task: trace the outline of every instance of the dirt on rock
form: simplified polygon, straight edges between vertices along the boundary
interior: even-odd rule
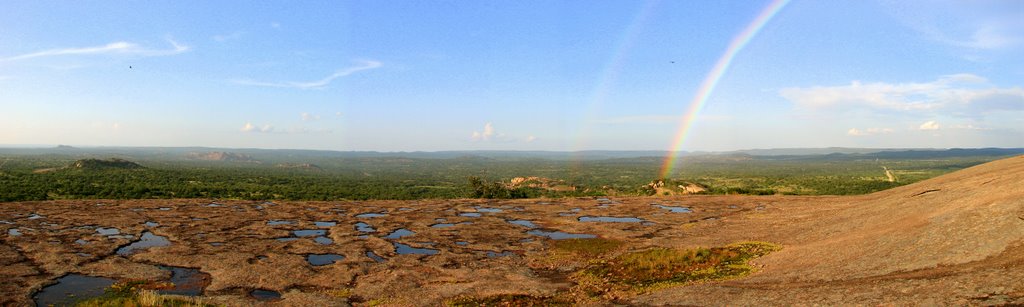
[[[31,305],[33,294],[68,273],[127,280],[168,280],[171,274],[159,266],[194,268],[211,276],[203,294],[208,302],[230,305],[369,305],[380,304],[434,306],[462,297],[557,297],[591,305],[808,305],[812,304],[981,305],[1024,304],[1024,156],[981,165],[918,183],[863,196],[827,197],[785,196],[698,196],[500,200],[340,201],[332,202],[267,202],[203,200],[141,200],[119,201],[75,200],[0,204],[0,305]],[[723,246],[742,241],[763,241],[780,245],[783,249],[753,260],[754,273],[744,277],[653,289],[623,297],[583,297],[573,291],[573,272],[587,265],[587,259],[554,259],[552,233],[585,234],[619,242],[612,255],[659,247],[679,249]],[[123,257],[115,251],[136,241],[147,231],[171,241],[170,245],[145,248]],[[306,261],[309,254],[337,254],[345,257],[331,264],[315,266]],[[279,292],[280,300],[260,302],[248,294],[257,289]],[[392,239],[386,235],[403,228],[414,234]],[[579,217],[612,217],[608,223]],[[673,212],[665,207],[687,207],[690,212]],[[374,232],[355,226],[360,222],[370,225]]]

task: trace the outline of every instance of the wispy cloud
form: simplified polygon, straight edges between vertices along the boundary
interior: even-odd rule
[[[246,123],[240,130],[240,131],[245,132],[262,133],[266,133],[273,132],[274,128],[270,125],[256,126],[250,123]]]
[[[521,137],[517,135],[508,135],[504,133],[499,133],[492,123],[488,122],[483,126],[482,130],[474,131],[470,134],[470,140],[474,142],[497,143],[512,143],[523,142],[528,143],[536,141],[538,137],[531,135],[525,137]]]
[[[334,80],[338,78],[347,76],[359,71],[374,69],[383,66],[379,61],[361,61],[360,65],[336,71],[335,73],[316,81],[306,82],[269,82],[257,81],[246,79],[236,80],[232,80],[233,83],[241,85],[272,87],[284,88],[313,89],[322,88],[328,85]]]
[[[888,134],[893,132],[894,130],[890,128],[867,128],[862,130],[855,128],[851,128],[847,131],[847,135],[852,136],[869,136],[883,134]]]
[[[600,124],[621,124],[644,123],[672,123],[677,121],[681,118],[679,116],[663,115],[637,115],[633,116],[625,116],[606,119],[595,121]]]
[[[215,35],[211,37],[214,41],[221,42],[222,42],[239,39],[240,38],[246,33],[242,31],[237,31],[229,34],[223,34]]]
[[[636,115],[624,116],[602,119],[595,120],[594,123],[599,124],[615,125],[618,124],[674,124],[681,120],[680,115],[666,115],[654,114],[652,115]],[[705,122],[714,121],[727,121],[732,119],[732,116],[711,114],[702,114],[696,119]]]
[[[780,89],[780,95],[802,108],[818,111],[833,110],[849,110],[853,109],[874,111],[901,112],[935,112],[941,110],[954,115],[968,117],[979,117],[992,112],[1006,110],[1024,110],[1024,89],[1019,87],[1001,88],[991,85],[985,78],[971,74],[957,74],[943,76],[932,82],[916,83],[887,83],[883,82],[865,83],[855,81],[843,86],[819,86],[803,88],[796,87]]]
[[[285,129],[281,129],[268,124],[265,124],[261,126],[257,126],[247,122],[240,130],[241,132],[252,133],[288,134],[319,134],[332,133],[332,130],[322,129],[311,129],[304,127],[296,127]]]
[[[935,121],[928,121],[926,122],[921,124],[918,128],[918,130],[938,130],[940,129],[940,125]]]
[[[305,112],[300,114],[302,121],[313,121],[318,120],[321,118],[320,115],[306,113]]]
[[[113,55],[157,56],[162,56],[178,54],[189,51],[191,48],[168,38],[167,41],[172,47],[168,49],[156,49],[146,48],[130,42],[115,42],[100,46],[53,49],[46,50],[3,58],[0,58],[0,62],[18,61],[45,57],[75,55],[102,55],[106,54]]]
[[[1012,1],[975,1],[971,2],[947,1],[916,2],[911,1],[882,1],[888,7],[886,11],[912,29],[933,41],[952,46],[980,50],[1004,50],[1024,45],[1024,20],[1020,17],[1024,12],[1024,7]]]

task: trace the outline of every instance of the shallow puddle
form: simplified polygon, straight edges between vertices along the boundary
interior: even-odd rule
[[[431,228],[443,228],[452,227],[456,225],[457,224],[447,223],[440,223],[436,224],[430,225]]]
[[[440,251],[435,249],[421,248],[415,248],[405,244],[395,242],[393,245],[395,246],[397,254],[415,254],[432,255],[436,254]]]
[[[481,213],[473,212],[463,212],[465,213],[460,213],[459,216],[468,217],[480,217],[481,215]]]
[[[654,204],[654,206],[656,206],[662,209],[668,210],[672,213],[690,213],[694,212],[690,209],[691,208],[685,207],[667,206]]]
[[[323,236],[327,234],[327,230],[312,229],[309,229],[305,230],[296,230],[292,232],[294,236],[299,237]]]
[[[44,218],[44,217],[35,213],[33,213],[26,219],[32,220]]]
[[[509,220],[508,222],[512,224],[513,224],[529,228],[537,228],[537,226],[530,221],[528,220]]]
[[[210,283],[212,279],[210,274],[204,273],[197,269],[191,268],[164,266],[157,266],[163,270],[167,270],[171,271],[171,277],[169,281],[175,285],[170,289],[157,290],[161,294],[166,294],[192,296],[201,296],[204,290]]]
[[[638,223],[643,222],[643,220],[635,217],[619,217],[597,216],[582,216],[577,219],[581,222],[602,222],[625,223]]]
[[[376,230],[370,225],[366,223],[362,222],[359,222],[355,224],[356,228],[357,231],[365,233],[369,233],[376,232]]]
[[[367,251],[365,254],[367,257],[375,261],[376,262],[384,262],[387,260],[371,251]]]
[[[314,266],[322,266],[332,264],[345,258],[344,256],[337,254],[310,254],[305,257],[308,263]]]
[[[153,247],[169,246],[171,243],[166,237],[155,235],[149,231],[143,233],[140,239],[126,246],[120,248],[115,252],[119,255],[127,257],[143,249],[147,249]]]
[[[385,237],[385,239],[396,239],[408,236],[415,234],[415,232],[409,230],[404,228],[400,228],[392,232]]]
[[[97,227],[96,230],[98,234],[106,236],[116,235],[120,234],[120,230],[116,228],[109,228]]]
[[[288,242],[298,240],[298,238],[294,237],[284,237],[280,238],[276,238],[275,240],[281,242]]]
[[[219,207],[223,206],[220,204],[213,203],[206,205],[206,207]]]
[[[270,220],[266,222],[268,226],[287,225],[293,225],[297,222],[293,221],[285,220]]]
[[[75,242],[76,244],[81,245],[85,245],[90,243],[89,241],[82,239],[77,239]]]
[[[161,207],[159,208],[158,209],[158,210],[163,211],[168,211],[173,209],[169,207]]]
[[[74,305],[75,302],[86,299],[97,297],[104,294],[104,290],[114,284],[114,280],[109,278],[95,277],[77,274],[69,274],[58,279],[56,284],[44,287],[43,289],[34,295],[35,306],[55,306]]]
[[[540,236],[545,236],[555,240],[572,239],[583,239],[596,238],[596,235],[590,234],[579,234],[567,233],[559,231],[550,232],[546,231],[538,230],[532,230],[527,232],[528,234]]]
[[[503,212],[503,209],[495,208],[490,208],[478,206],[475,208],[477,212],[486,213],[498,213]]]
[[[222,242],[210,242],[209,244],[212,246],[217,247],[222,246],[225,244]]]
[[[156,227],[160,225],[159,223],[151,221],[146,221],[144,224],[144,226],[149,227]]]
[[[322,245],[329,245],[333,243],[333,240],[329,238],[324,236],[320,236],[313,239],[314,241],[315,242]]]
[[[12,228],[8,230],[8,235],[11,236],[21,236],[22,234],[19,229],[15,228]]]
[[[487,251],[486,253],[487,257],[492,258],[503,257],[515,255],[516,254],[511,251],[507,251],[499,252],[501,253],[491,251]]]
[[[356,215],[354,216],[357,218],[368,218],[383,217],[387,215],[388,214],[380,213],[374,213],[370,212],[372,213],[364,213]]]
[[[465,246],[469,244],[469,242],[463,241],[459,241],[454,243],[457,245],[464,246]]]
[[[314,223],[316,227],[333,227],[337,225],[337,222],[333,221],[316,221]]]
[[[268,290],[261,289],[257,289],[250,292],[250,296],[260,301],[273,301],[281,299],[281,295],[279,292]]]

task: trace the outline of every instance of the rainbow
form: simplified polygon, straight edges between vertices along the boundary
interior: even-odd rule
[[[667,178],[671,175],[687,136],[693,125],[695,117],[706,103],[709,97],[729,67],[734,58],[769,21],[788,4],[789,0],[773,0],[768,6],[764,8],[756,18],[736,36],[732,39],[727,48],[703,80],[697,92],[692,99],[686,112],[682,115],[678,130],[661,170],[659,178]]]

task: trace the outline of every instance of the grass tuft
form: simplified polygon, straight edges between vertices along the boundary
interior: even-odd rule
[[[589,296],[604,296],[612,298],[619,297],[627,293],[641,293],[657,289],[701,281],[718,280],[740,277],[751,273],[755,270],[747,263],[752,259],[763,256],[780,249],[779,245],[763,242],[740,242],[723,247],[691,249],[687,250],[657,248],[624,254],[604,262],[597,263],[581,271],[574,276],[577,282],[577,290]]]
[[[445,305],[456,307],[473,307],[496,306],[572,306],[572,302],[563,300],[549,296],[536,296],[525,294],[501,294],[481,298],[471,297],[460,297],[447,301]]]
[[[149,307],[153,306],[182,307],[196,307],[217,306],[205,303],[202,298],[198,298],[174,295],[165,295],[159,294],[153,289],[163,289],[169,287],[173,287],[173,284],[159,282],[137,281],[118,282],[106,289],[102,296],[81,301],[76,303],[75,306],[80,307],[102,307],[125,306]]]

